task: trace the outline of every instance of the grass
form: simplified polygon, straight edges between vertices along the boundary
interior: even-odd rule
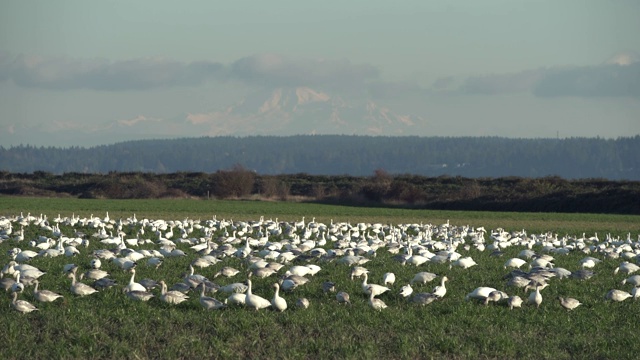
[[[40,310],[30,314],[19,314],[9,306],[10,296],[0,296],[0,326],[3,330],[3,344],[0,348],[0,358],[364,358],[635,358],[640,348],[640,335],[635,330],[640,314],[640,304],[630,300],[620,303],[605,302],[604,296],[612,287],[630,291],[630,285],[619,285],[625,274],[613,275],[613,270],[622,260],[606,259],[600,254],[594,256],[605,260],[594,269],[597,274],[591,280],[555,279],[542,292],[544,300],[539,309],[529,306],[511,311],[503,303],[484,306],[474,301],[464,301],[464,296],[478,286],[491,286],[525,298],[521,290],[506,287],[504,262],[522,249],[514,247],[506,248],[504,257],[492,257],[488,252],[468,251],[478,265],[469,269],[449,268],[447,264],[428,264],[418,268],[400,265],[385,249],[378,250],[376,258],[364,265],[370,270],[370,282],[380,283],[385,272],[395,272],[397,279],[392,292],[379,296],[390,306],[382,312],[373,312],[361,290],[361,282],[349,280],[349,267],[332,263],[319,263],[323,270],[307,284],[284,296],[290,308],[282,313],[255,311],[234,307],[220,311],[204,311],[193,292],[188,302],[175,306],[164,304],[156,298],[146,303],[133,302],[114,288],[80,299],[69,292],[70,281],[60,273],[64,264],[74,262],[86,270],[93,250],[107,247],[92,239],[90,246],[77,257],[34,258],[30,264],[48,272],[42,278],[41,287],[64,294],[65,298],[54,303],[36,303],[29,289],[19,298],[33,302]],[[182,200],[92,200],[1,197],[0,216],[14,216],[20,213],[45,214],[51,219],[58,215],[105,216],[106,210],[113,219],[130,217],[158,219],[209,219],[216,214],[218,219],[255,220],[262,216],[295,222],[303,216],[327,223],[332,219],[336,222],[428,223],[481,226],[489,229],[501,226],[508,230],[526,229],[529,234],[547,232],[575,235],[598,233],[602,240],[607,232],[624,238],[629,231],[635,241],[640,230],[640,217],[615,215],[470,212],[453,212],[345,207],[296,203]],[[419,271],[429,271],[450,277],[446,298],[424,307],[409,304],[396,294]],[[157,270],[147,267],[141,260],[135,279],[151,278],[172,284],[179,281],[191,261],[198,256],[185,245],[179,245],[189,256],[169,259]],[[243,271],[232,279],[215,278],[220,285],[246,280],[247,268],[240,259],[227,258],[218,264],[196,271],[211,279],[222,266],[233,266]],[[335,281],[338,289],[351,294],[352,306],[337,305],[333,294],[323,294],[320,284],[327,280]],[[565,256],[556,256],[556,266],[576,271],[585,253],[573,252]],[[253,279],[255,293],[270,299],[275,278]],[[111,262],[103,261],[103,266],[120,285],[128,283],[130,274],[116,268]],[[559,305],[556,296],[572,296],[585,304],[569,313]],[[0,264],[8,263],[7,251],[14,247],[28,248],[26,241],[19,243],[9,240],[0,244]],[[24,230],[27,241],[48,233],[39,227],[30,226]],[[295,309],[297,297],[306,297],[312,302],[308,310]],[[414,287],[416,291],[431,291],[435,283]],[[62,233],[70,235],[77,229],[61,225]],[[89,235],[96,229],[82,228]],[[148,230],[145,237],[156,239]],[[136,229],[126,229],[127,233],[134,234]]]

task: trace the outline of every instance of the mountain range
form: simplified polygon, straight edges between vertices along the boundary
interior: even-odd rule
[[[82,126],[67,126],[63,124],[54,124],[46,128],[28,128],[14,127],[13,137],[19,139],[22,144],[32,143],[28,140],[48,134],[57,138],[61,142],[57,146],[71,146],[78,135],[82,135],[83,143],[75,145],[84,146],[88,144],[106,144],[132,140],[175,138],[201,136],[297,135],[332,134],[367,135],[385,135],[394,136],[411,135],[413,126],[425,121],[420,116],[399,113],[362,95],[338,95],[308,87],[279,87],[254,92],[223,108],[204,113],[192,113],[182,114],[170,119],[160,119],[141,115],[131,119],[113,121],[96,127]]]

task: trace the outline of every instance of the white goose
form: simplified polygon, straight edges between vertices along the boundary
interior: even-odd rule
[[[250,279],[247,279],[247,289],[245,297],[245,305],[257,311],[257,310],[271,306],[271,302],[268,300],[252,293],[252,284]]]
[[[433,295],[439,297],[437,298],[442,298],[446,294],[447,290],[445,286],[445,282],[449,280],[448,279],[445,275],[441,280],[441,285],[439,286],[434,287],[433,291],[432,292]]]
[[[54,301],[59,298],[63,298],[63,296],[54,292],[47,290],[38,290],[39,281],[37,279],[34,284],[35,284],[35,286],[33,292],[34,297],[37,301],[44,302],[50,302]]]
[[[529,304],[535,304],[538,309],[542,301],[542,296],[539,290],[540,286],[539,284],[536,284],[535,289],[535,291],[530,294],[528,300]]]
[[[362,285],[363,292],[368,295],[372,293],[374,297],[390,290],[389,288],[381,285],[375,284],[367,284],[368,276],[367,272],[363,275],[364,279]]]
[[[129,271],[132,273],[129,284],[122,290],[125,292],[137,291],[146,292],[147,290],[144,286],[139,283],[135,282],[135,278],[136,272],[135,268],[133,268]]]
[[[38,310],[35,306],[28,302],[24,300],[18,300],[17,298],[19,293],[15,292],[13,294],[13,299],[11,304],[14,309],[22,313],[27,313]]]
[[[612,290],[611,290],[606,294],[605,298],[613,301],[620,302],[625,300],[633,296],[629,293],[625,291],[614,289]]]
[[[197,285],[201,288],[200,303],[206,311],[207,310],[214,310],[221,309],[226,307],[226,304],[212,297],[205,296],[206,286],[204,283]]]
[[[558,297],[559,300],[561,305],[568,310],[572,310],[581,305],[580,301],[574,298],[566,297]]]
[[[76,281],[76,268],[67,276],[71,278],[71,281],[72,279],[70,290],[73,294],[80,296],[84,296],[93,294],[94,293],[98,292],[97,290],[90,286],[83,283],[79,282]]]
[[[187,300],[188,296],[178,291],[172,290],[167,292],[167,286],[163,279],[160,281],[161,287],[161,294],[160,299],[165,302],[171,304],[179,304]]]
[[[396,278],[395,274],[391,272],[388,272],[383,275],[383,283],[385,286],[392,285],[395,283]]]
[[[369,291],[369,305],[376,310],[380,311],[383,309],[387,308],[387,305],[380,299],[376,299],[374,296],[374,292],[371,288]],[[368,286],[371,287],[371,285]]]
[[[287,309],[287,303],[285,299],[279,296],[279,287],[280,287],[278,283],[275,283],[273,286],[275,289],[274,297],[271,301],[271,305],[273,309],[281,312]]]

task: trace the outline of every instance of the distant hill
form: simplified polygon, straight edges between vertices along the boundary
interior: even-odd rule
[[[37,147],[26,145],[8,148],[0,147],[0,171],[22,173],[42,171],[58,174],[73,172],[85,173],[130,172],[169,173],[178,172],[213,172],[239,165],[261,174],[297,174],[370,176],[378,169],[391,174],[411,174],[427,176],[460,176],[472,178],[493,177],[534,177],[557,176],[568,179],[597,178],[616,180],[640,180],[640,136],[613,139],[591,138],[544,139],[516,139],[493,137],[403,137],[324,135],[302,135],[296,136],[211,137],[131,141],[88,148]],[[315,96],[322,99],[322,93],[296,95]]]

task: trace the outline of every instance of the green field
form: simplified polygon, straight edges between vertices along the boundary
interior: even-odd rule
[[[521,309],[510,310],[504,303],[483,305],[475,301],[465,301],[464,296],[478,286],[490,286],[525,299],[529,294],[506,285],[504,261],[517,255],[522,248],[514,246],[505,248],[503,257],[490,256],[490,251],[456,249],[461,255],[472,257],[479,265],[467,269],[449,268],[449,264],[426,264],[419,267],[403,266],[383,247],[364,265],[370,272],[370,283],[381,283],[384,272],[394,272],[397,279],[390,292],[379,296],[389,307],[380,312],[372,310],[361,288],[361,280],[350,281],[350,267],[332,262],[315,262],[323,268],[309,283],[283,295],[290,308],[281,314],[270,310],[254,311],[237,307],[216,311],[204,311],[194,292],[184,304],[168,305],[155,298],[147,303],[133,302],[118,289],[106,290],[84,298],[69,293],[70,280],[61,273],[65,263],[77,263],[83,271],[87,269],[93,250],[111,247],[91,238],[91,244],[75,257],[35,258],[29,263],[47,272],[41,279],[41,287],[64,295],[64,299],[51,303],[36,303],[29,287],[19,298],[32,302],[40,311],[22,315],[11,308],[9,294],[3,295],[0,304],[0,323],[3,335],[0,358],[393,358],[617,358],[635,359],[640,351],[640,335],[636,331],[640,315],[640,304],[630,299],[619,303],[605,302],[604,295],[613,288],[631,292],[632,285],[620,285],[628,275],[612,272],[624,260],[608,258],[603,253],[555,255],[555,266],[578,271],[582,257],[591,256],[604,260],[593,269],[597,274],[590,280],[555,279],[542,291],[543,301],[540,307],[524,305]],[[637,247],[640,230],[640,216],[584,214],[466,212],[344,207],[298,203],[188,200],[95,200],[0,197],[0,216],[35,215],[46,214],[51,222],[55,217],[94,216],[126,219],[136,214],[137,219],[185,220],[232,219],[236,221],[252,221],[261,217],[290,222],[315,219],[326,224],[332,222],[402,224],[441,224],[449,220],[452,225],[467,225],[489,229],[501,227],[508,231],[526,229],[529,235],[551,232],[570,237],[590,236],[597,232],[602,241],[608,233],[624,240],[630,232],[633,247]],[[408,303],[397,292],[419,271],[429,271],[440,275],[433,283],[413,286],[416,292],[431,291],[443,274],[449,278],[447,294],[443,299],[423,307]],[[199,256],[186,245],[178,245],[188,256],[168,259],[157,270],[140,261],[135,279],[164,279],[169,285],[180,282],[190,263]],[[228,257],[216,264],[196,271],[221,285],[246,280],[248,271],[243,260]],[[32,225],[25,228],[25,242],[6,240],[0,246],[0,266],[11,260],[6,253],[12,248],[30,249],[27,243],[41,235],[50,236],[47,230]],[[328,280],[335,281],[337,289],[351,294],[352,305],[338,305],[333,294],[323,294],[321,283]],[[253,278],[254,292],[271,300],[275,276],[264,279]],[[103,260],[103,266],[120,285],[129,283],[130,274]],[[560,306],[557,296],[570,296],[578,299],[584,304],[570,312]],[[223,265],[241,269],[241,274],[229,279],[212,277]],[[79,229],[91,235],[96,229],[60,225],[62,233],[69,236]],[[312,305],[306,310],[295,308],[295,300],[300,297],[307,297]],[[128,237],[134,237],[138,227],[124,229]],[[156,241],[157,237],[148,230],[144,237]],[[190,237],[200,237],[204,234],[197,229]],[[139,248],[154,249],[159,245],[149,244]],[[221,301],[227,296],[213,294]],[[329,240],[325,248],[334,246]]]

